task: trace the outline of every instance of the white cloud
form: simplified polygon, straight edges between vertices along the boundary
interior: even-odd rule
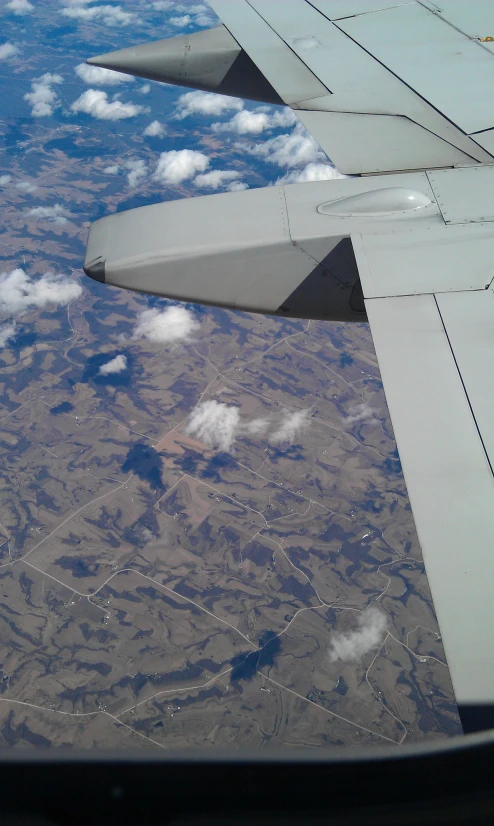
[[[136,160],[138,159],[126,162],[125,167],[128,171],[127,180],[130,187],[134,188],[146,178],[147,174],[147,168],[144,160]]]
[[[236,438],[258,436],[264,437],[268,436],[271,443],[293,442],[294,438],[308,427],[309,410],[292,412],[285,410],[281,415],[261,417],[248,421],[241,421],[239,408],[234,405],[209,400],[197,406],[189,416],[186,432],[197,437],[212,448],[218,448],[224,451],[232,451]]]
[[[193,182],[197,187],[214,189],[215,190],[229,182],[237,179],[240,175],[240,173],[236,171],[220,170],[215,170],[198,175]]]
[[[250,154],[264,159],[281,167],[294,167],[305,164],[325,161],[326,157],[318,145],[300,124],[289,134],[283,134],[269,139],[262,143],[247,145],[238,145]]]
[[[62,4],[66,7],[78,7],[86,5],[90,5],[88,4],[96,1],[94,0],[62,0]]]
[[[190,14],[197,14],[211,11],[208,6],[203,4],[179,3],[174,5],[174,8],[178,11],[182,12],[186,12]]]
[[[214,132],[231,131],[241,135],[246,134],[259,134],[269,128],[269,116],[265,113],[257,113],[247,110],[243,110],[234,115],[232,119],[225,123],[212,123],[211,128]]]
[[[16,329],[16,324],[14,322],[5,324],[0,327],[0,349],[3,349],[6,345],[8,341],[12,339],[15,335]]]
[[[347,424],[351,424],[355,422],[373,417],[376,412],[367,402],[363,402],[363,403],[352,406],[349,410],[349,415],[343,420]]]
[[[263,110],[254,112],[249,110],[241,110],[228,121],[224,123],[219,122],[212,124],[211,129],[215,132],[230,131],[240,135],[249,134],[259,134],[264,131],[282,127],[289,126],[296,122],[296,118],[291,109],[287,107],[279,111],[277,110],[273,112],[265,111],[266,107],[263,107]]]
[[[357,621],[359,629],[349,632],[333,633],[328,657],[332,663],[338,660],[346,662],[358,662],[370,651],[379,647],[383,641],[387,625],[387,617],[375,606],[371,606],[360,614]]]
[[[9,273],[4,272],[0,274],[0,312],[12,315],[17,315],[33,307],[43,308],[49,305],[65,305],[82,294],[82,289],[80,284],[63,276],[58,276],[54,274],[46,274],[36,281],[32,280],[22,269],[18,268]]]
[[[27,14],[34,10],[34,6],[27,0],[9,0],[5,7],[10,10],[17,15],[22,15]]]
[[[124,11],[120,5],[115,6],[107,5],[86,7],[85,5],[79,4],[64,8],[61,13],[69,18],[81,20],[85,22],[96,21],[101,21],[108,25],[116,25],[125,26],[133,22],[136,16],[135,14]]]
[[[143,133],[144,136],[155,137],[163,137],[166,133],[166,127],[157,120],[153,120],[144,130]]]
[[[232,192],[241,191],[245,190],[249,188],[249,186],[247,183],[240,181],[233,181],[233,182],[229,184],[226,188],[227,191]]]
[[[169,18],[168,22],[172,25],[180,28],[188,26],[191,22],[191,15],[184,15],[182,16]]]
[[[175,184],[191,178],[198,172],[204,172],[209,165],[210,159],[204,154],[195,150],[184,149],[182,150],[172,150],[168,152],[161,153],[154,175],[155,179],[164,184]]]
[[[71,106],[72,111],[85,113],[95,118],[105,120],[116,121],[133,117],[147,110],[144,107],[130,103],[124,103],[118,100],[108,101],[108,96],[106,92],[99,90],[89,89],[80,96]]]
[[[11,181],[12,180],[12,176],[7,174],[3,174],[5,175],[0,176],[0,186],[4,186],[8,185]]]
[[[186,429],[186,433],[195,437],[209,446],[227,452],[231,451],[240,426],[239,408],[212,400],[208,400],[197,406],[190,415]]]
[[[67,223],[67,219],[66,215],[71,215],[61,204],[56,204],[52,207],[35,207],[27,210],[25,214],[29,217],[51,221],[59,225]]]
[[[217,116],[228,110],[235,110],[239,111],[243,109],[243,102],[239,99],[218,94],[200,91],[194,91],[183,94],[179,98],[177,104],[177,111],[175,117],[178,119],[183,119],[188,116],[197,114],[213,116]]]
[[[28,194],[37,190],[38,186],[28,181],[21,181],[17,183],[16,182],[15,187],[19,190]]]
[[[142,85],[138,90],[140,94],[147,95],[151,90],[151,85],[149,83]]]
[[[18,53],[19,51],[18,47],[13,44],[9,42],[0,45],[0,60],[4,60]]]
[[[276,184],[285,184],[338,179],[347,177],[338,171],[335,167],[328,163],[311,162],[300,170],[294,170],[277,179]]]
[[[287,410],[282,412],[280,420],[277,427],[269,436],[269,441],[274,444],[283,443],[293,443],[294,439],[303,433],[309,427],[309,409],[291,412]]]
[[[113,175],[118,174],[120,168],[118,164],[114,164],[116,165],[111,165],[104,168],[103,173],[107,175]]]
[[[89,65],[85,63],[81,63],[76,66],[74,71],[84,82],[88,84],[112,86],[135,81],[133,77],[119,72],[96,66]]]
[[[102,365],[99,370],[99,374],[104,375],[119,373],[127,369],[127,356],[119,354],[112,359],[108,362]]]
[[[197,14],[193,19],[194,24],[201,27],[211,28],[219,24],[219,18],[211,13],[212,10],[208,10],[210,13],[205,13]]]
[[[39,117],[50,116],[55,108],[59,105],[59,100],[56,92],[52,89],[52,85],[63,83],[63,78],[57,74],[46,73],[40,77],[33,80],[31,84],[32,88],[32,92],[24,94],[24,100],[28,101],[32,106],[32,111],[31,113],[33,117]]]
[[[167,22],[179,27],[188,25],[191,23],[201,27],[212,27],[218,24],[218,18],[210,8],[203,4],[175,3],[170,0],[158,0],[152,3],[153,8],[157,11],[167,11],[173,9],[174,12],[182,14],[184,16],[174,16]]]
[[[200,326],[192,312],[179,305],[172,305],[161,311],[154,309],[145,310],[140,314],[138,322],[132,336],[133,341],[144,337],[152,342],[162,344],[171,344],[190,339],[192,335]]]

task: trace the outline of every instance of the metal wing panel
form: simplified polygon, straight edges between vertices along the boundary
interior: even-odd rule
[[[211,0],[210,5],[242,47],[250,56],[286,104],[291,104],[301,99],[328,95],[329,90],[323,84],[245,0]]]
[[[323,108],[332,111],[401,115],[409,115],[423,108],[423,102],[387,70],[342,32],[305,0],[284,0],[283,4],[265,0],[249,0],[250,4],[258,13],[276,32],[332,93],[324,99]],[[311,101],[298,101],[301,108],[311,108]]]
[[[411,297],[372,299],[365,302],[411,503],[457,700],[460,705],[492,703],[494,699],[494,658],[492,654],[492,634],[494,611],[491,592],[494,573],[494,480],[433,294]],[[494,397],[492,373],[486,380]]]
[[[456,226],[433,226],[402,231],[398,227],[395,232],[369,234],[351,233],[365,297],[370,298],[440,292],[452,292],[466,290],[484,290],[493,278],[494,234],[491,224],[468,224]]]
[[[382,19],[383,15],[418,5],[414,3],[342,20],[336,25],[321,11],[305,0],[288,0],[283,4],[267,0],[211,0],[211,5],[232,34],[283,100],[295,110],[298,116],[340,170],[349,174],[375,173],[492,162],[492,156],[455,126],[403,80],[399,73],[388,68],[346,32],[343,26],[355,20]],[[449,31],[451,27],[440,19],[441,28]],[[433,52],[435,44],[428,39],[428,49]],[[421,5],[419,11],[429,14]],[[491,56],[484,50],[486,59]]]
[[[440,294],[436,296],[438,307],[461,378],[491,467],[494,467],[494,292],[490,289],[465,293]]]
[[[417,3],[411,3],[372,14],[362,15],[338,21],[338,26],[467,134],[494,127],[494,109],[491,100],[494,83],[494,55],[480,44],[444,21],[439,17]],[[494,4],[492,4],[492,25],[494,29]]]
[[[434,170],[426,173],[443,216],[445,223],[449,225],[461,224],[494,222],[494,204],[492,195],[494,187],[494,166],[489,166],[466,168],[451,170]],[[494,234],[494,225],[491,223],[491,230]]]
[[[494,36],[494,9],[492,0],[440,0],[437,5],[440,10],[438,13],[440,17],[466,34],[470,37],[479,39]],[[487,41],[483,47],[489,48],[493,46],[492,42]]]

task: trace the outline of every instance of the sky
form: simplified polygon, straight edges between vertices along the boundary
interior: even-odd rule
[[[87,227],[99,215],[169,199],[241,190],[277,183],[329,179],[340,175],[288,107],[270,106],[215,94],[147,81],[84,63],[88,56],[152,40],[206,29],[220,22],[206,4],[132,0],[124,5],[85,0],[0,0],[2,31],[0,38],[0,92],[7,105],[2,129],[13,138],[0,158],[0,193],[14,225],[20,221],[28,232],[52,241],[50,254],[35,262],[9,253],[9,243],[0,250],[0,349],[15,347],[16,336],[33,309],[56,311],[67,306],[84,291],[95,288],[80,272]],[[276,417],[248,420],[237,408],[212,401],[192,411],[187,428],[217,450],[234,450],[238,438],[256,435],[280,446],[292,442],[306,430],[310,410],[286,409]],[[134,320],[133,330],[121,346],[137,346],[143,341],[175,347],[195,342],[200,334],[200,317],[190,308],[174,305],[144,309]],[[128,370],[126,355],[118,353],[98,370],[101,377]],[[54,252],[68,235],[72,254],[62,258]]]

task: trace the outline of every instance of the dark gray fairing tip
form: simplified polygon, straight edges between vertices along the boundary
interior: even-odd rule
[[[105,283],[105,270],[106,262],[101,257],[87,264],[85,263],[83,267],[85,274],[94,280],[100,283]]]
[[[222,25],[210,29],[130,47],[87,59],[88,64],[148,79],[221,94],[281,105],[285,103],[260,70],[227,29]]]
[[[476,704],[470,704],[458,703],[458,710],[463,730],[465,734],[474,733],[494,729],[494,703]]]
[[[367,322],[363,293],[351,238],[344,238],[334,248],[313,270],[281,305],[276,314],[287,317],[321,320]]]

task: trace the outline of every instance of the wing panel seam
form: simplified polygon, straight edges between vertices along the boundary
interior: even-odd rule
[[[435,294],[433,295],[436,306],[445,334],[459,377],[463,388],[478,435],[481,442],[484,453],[492,475],[494,476],[494,468],[488,453],[476,418],[460,368],[457,360],[455,354],[441,311],[440,307]]]

